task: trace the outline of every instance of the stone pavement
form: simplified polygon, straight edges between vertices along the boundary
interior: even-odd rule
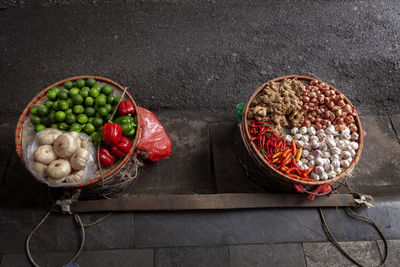
[[[0,0],[0,31],[0,156],[0,266],[29,266],[24,247],[26,237],[50,207],[46,187],[35,181],[24,168],[14,152],[13,132],[19,114],[38,91],[61,79],[84,74],[108,77],[129,88],[137,103],[154,111],[164,125],[173,142],[173,153],[169,159],[148,166],[143,175],[121,195],[138,194],[190,194],[264,191],[246,177],[235,156],[233,141],[235,104],[246,100],[259,85],[272,78],[287,74],[311,72],[343,91],[358,109],[367,134],[361,159],[349,182],[356,190],[375,196],[377,208],[357,211],[376,220],[389,240],[391,255],[387,266],[400,266],[400,95],[399,4],[390,0],[352,1],[313,1],[175,0],[42,0]],[[220,211],[154,212],[137,212],[115,213],[103,222],[87,229],[84,249],[77,262],[84,266],[352,266],[327,239],[323,231],[317,209],[288,208]],[[31,244],[34,257],[45,266],[59,266],[67,261],[80,245],[78,229],[70,216],[52,215],[34,236]],[[334,235],[355,258],[369,265],[377,264],[384,254],[383,247],[378,235],[368,224],[348,217],[343,209],[324,209],[324,213]],[[94,221],[105,213],[81,215],[85,222]]]

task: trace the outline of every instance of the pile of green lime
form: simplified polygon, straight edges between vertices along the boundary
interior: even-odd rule
[[[89,135],[94,139],[100,135],[102,130],[102,126],[109,121],[114,110],[120,99],[121,98],[112,96],[113,88],[109,85],[100,86],[93,77],[88,79],[79,79],[74,81],[68,81],[63,84],[64,89],[60,89],[56,87],[51,88],[47,93],[48,100],[44,101],[44,104],[40,106],[32,106],[30,112],[32,115],[30,120],[35,126],[35,132],[39,132],[46,128],[54,128],[66,131],[84,132]]]

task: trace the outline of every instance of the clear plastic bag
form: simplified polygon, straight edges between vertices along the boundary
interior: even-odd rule
[[[80,138],[88,142],[89,160],[87,161],[83,176],[78,182],[72,183],[68,183],[64,182],[56,184],[51,182],[37,173],[33,170],[32,166],[34,162],[34,154],[36,150],[39,146],[38,139],[39,132],[36,136],[34,141],[25,148],[24,152],[24,156],[26,167],[31,174],[40,182],[44,183],[50,187],[62,187],[76,185],[80,184],[93,178],[98,168],[96,161],[96,150],[93,143],[89,141],[90,137],[83,133],[78,133]],[[60,132],[65,133],[65,130]]]

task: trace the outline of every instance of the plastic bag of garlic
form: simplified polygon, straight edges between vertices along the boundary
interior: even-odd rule
[[[300,168],[305,169],[316,166],[315,170],[311,173],[311,177],[315,180],[325,180],[333,178],[337,176],[344,170],[349,167],[359,147],[358,143],[359,135],[357,132],[353,132],[346,126],[342,127],[340,132],[335,129],[335,126],[331,125],[324,129],[317,130],[312,126],[307,128],[303,126],[300,129],[296,127],[290,129],[290,134],[286,135],[285,138],[289,143],[293,138],[298,145],[303,147],[301,158],[298,164]]]
[[[90,137],[83,133],[69,132],[65,132],[55,129],[45,129],[37,134],[34,141],[24,150],[24,157],[27,169],[37,180],[51,187],[55,187],[76,185],[91,179],[97,170],[96,157],[96,150],[92,142],[88,141]]]

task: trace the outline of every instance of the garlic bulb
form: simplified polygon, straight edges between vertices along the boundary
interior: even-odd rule
[[[348,151],[344,151],[342,154],[342,158],[345,159],[347,159],[351,157],[351,153]]]
[[[327,172],[326,174],[325,172],[321,174],[320,177],[321,180],[327,180],[328,178]]]
[[[324,165],[325,163],[324,159],[319,157],[320,158],[316,158],[315,160],[315,164],[318,166]]]
[[[334,171],[330,171],[328,174],[328,178],[331,179],[336,177],[336,172]]]
[[[332,149],[331,147],[331,151],[330,149],[331,154],[339,154],[337,155],[341,154],[341,150],[337,147],[333,147]]]
[[[61,135],[54,141],[54,151],[56,155],[62,158],[67,158],[71,156],[76,150],[78,141],[75,140],[77,139],[81,140],[80,139],[75,137],[73,134],[69,133],[65,133]]]
[[[322,166],[318,166],[315,168],[315,172],[320,175],[323,173],[324,173],[324,167]]]
[[[311,136],[310,139],[311,142],[318,142],[319,141],[318,137],[314,135],[315,136]]]
[[[299,130],[299,133],[303,135],[307,133],[307,128],[303,126],[303,128],[302,126]]]
[[[41,145],[52,145],[57,137],[63,133],[59,130],[55,129],[45,129],[38,134],[37,139],[38,143]]]
[[[308,128],[308,133],[309,135],[314,136],[316,133],[316,129],[315,128],[311,126],[311,127]]]
[[[74,183],[79,182],[82,178],[84,174],[84,170],[79,170],[79,171],[72,173],[69,175],[65,177],[65,182],[68,183]]]
[[[308,150],[303,150],[302,154],[302,158],[307,158],[310,154]]]
[[[346,168],[348,168],[350,165],[351,161],[349,160],[341,160],[340,164],[341,162],[341,167]]]
[[[87,140],[81,139],[81,146],[80,147],[84,149],[89,150],[89,144]]]
[[[321,180],[320,179],[319,175],[314,172],[311,173],[311,178],[312,178],[317,181]]]
[[[294,135],[298,132],[298,129],[299,128],[295,127],[291,129],[290,132],[290,133]]]
[[[43,145],[39,147],[38,147],[35,152],[34,155],[35,160],[39,162],[44,164],[48,164],[55,160],[57,158],[52,146],[50,145]]]
[[[60,159],[53,161],[49,166],[48,164],[47,170],[46,170],[49,177],[50,178],[54,180],[59,180],[70,174],[71,170],[71,168],[70,164],[67,160],[61,159]]]
[[[331,164],[332,164],[333,167],[336,171],[339,167],[340,169],[340,161],[338,160],[333,160]]]
[[[46,176],[46,171],[47,165],[43,164],[39,162],[35,161],[36,162],[33,162],[32,166],[32,170],[36,172],[39,176],[44,177]]]
[[[358,133],[354,132],[351,134],[351,140],[356,141],[357,141],[359,137]]]
[[[300,140],[302,136],[302,134],[298,133],[297,132],[294,136],[295,141],[296,140]]]
[[[83,169],[86,165],[86,164],[89,159],[89,151],[85,149],[80,148],[78,149],[77,149],[71,157],[70,160],[71,166],[74,170],[78,170]]]

